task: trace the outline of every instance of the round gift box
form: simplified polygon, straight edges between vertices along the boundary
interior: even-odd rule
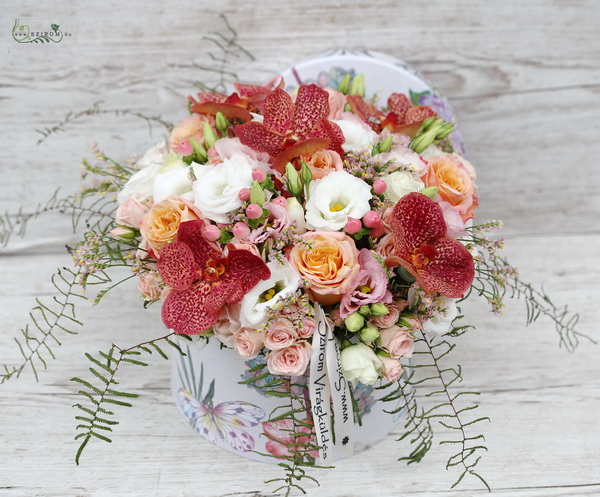
[[[172,361],[171,389],[177,405],[194,430],[212,443],[222,448],[255,460],[272,463],[278,463],[276,444],[268,444],[269,436],[282,440],[291,427],[285,426],[285,421],[268,422],[269,416],[282,402],[282,398],[265,395],[259,387],[274,379],[268,376],[256,382],[249,381],[253,375],[263,374],[262,370],[248,371],[264,361],[264,356],[245,361],[235,350],[222,347],[219,341],[213,338],[202,348],[203,341],[182,346],[186,355],[177,357]],[[354,76],[364,73],[368,99],[372,97],[377,106],[384,107],[389,95],[395,92],[407,94],[414,105],[429,105],[441,117],[449,121],[455,121],[452,112],[443,96],[415,70],[405,62],[386,55],[367,51],[332,50],[298,63],[275,77],[276,82],[282,76],[287,90],[291,91],[300,84],[315,83],[322,87],[336,88],[347,72]],[[364,450],[389,434],[403,416],[402,398],[389,402],[377,401],[392,390],[379,388],[381,381],[372,386],[359,384],[352,390],[361,414],[362,425],[355,424],[355,453]],[[464,154],[461,135],[456,129],[452,136],[454,148]],[[334,461],[344,457],[334,451]]]

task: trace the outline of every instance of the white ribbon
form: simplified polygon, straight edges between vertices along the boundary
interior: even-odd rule
[[[332,463],[334,450],[339,454],[348,457],[353,454],[354,438],[354,423],[352,403],[348,383],[343,374],[340,357],[340,350],[339,343],[327,321],[322,308],[316,303],[315,310],[316,329],[313,338],[313,346],[310,369],[309,390],[317,444],[320,446],[319,457],[322,463]],[[332,438],[335,432],[335,444]],[[333,433],[332,430],[332,417],[333,419]]]

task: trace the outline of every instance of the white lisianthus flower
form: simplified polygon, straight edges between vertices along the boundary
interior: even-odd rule
[[[139,170],[129,178],[117,196],[117,200],[119,204],[123,203],[128,197],[133,197],[141,202],[148,200],[152,198],[155,177],[164,163],[164,159],[168,152],[164,141],[144,152],[145,153],[137,163]]]
[[[252,160],[242,155],[235,155],[221,163],[214,165],[194,165],[193,169],[196,180],[192,186],[195,205],[199,208],[205,218],[221,223],[228,223],[227,214],[241,207],[242,203],[238,195],[241,188],[250,188],[252,184],[252,173],[253,167]]]
[[[266,263],[271,272],[271,277],[267,280],[262,280],[251,290],[246,294],[241,302],[240,314],[239,319],[241,326],[247,328],[258,328],[265,319],[267,309],[275,304],[280,298],[284,298],[297,290],[300,284],[300,278],[297,272],[287,262],[282,266],[276,261]]]
[[[331,121],[339,126],[344,136],[345,141],[342,145],[342,149],[346,152],[355,151],[372,148],[378,139],[377,134],[364,123],[363,123],[358,120],[355,120],[344,119]]]
[[[439,296],[434,299],[434,303],[433,307],[438,309],[430,319],[423,320],[422,325],[422,329],[424,333],[437,334],[443,334],[451,330],[452,322],[458,317],[458,309],[456,303],[458,299],[443,296]]]
[[[369,202],[372,198],[371,187],[362,180],[345,171],[334,171],[321,179],[311,181],[309,189],[309,199],[306,205],[306,228],[311,229],[323,229],[333,231],[341,230],[346,224],[349,217],[360,219],[371,209]]]
[[[411,173],[406,171],[396,171],[382,178],[387,185],[387,188],[383,195],[394,202],[398,202],[403,197],[409,193],[421,190],[425,186],[423,182],[418,179],[415,179]]]
[[[192,187],[192,183],[189,172],[189,167],[182,159],[180,155],[174,153],[170,153],[165,156],[163,165],[159,170],[154,179],[153,190],[153,198],[155,204],[171,196],[183,197],[187,200],[193,201]]]
[[[372,385],[379,378],[379,374],[382,364],[380,360],[374,352],[372,348],[363,343],[359,343],[345,348],[341,351],[341,363],[345,378],[355,385],[360,382],[366,385]]]
[[[292,197],[287,199],[287,204],[286,209],[292,225],[294,225],[298,234],[302,234],[306,232],[305,221],[305,214],[303,208],[296,198]]]

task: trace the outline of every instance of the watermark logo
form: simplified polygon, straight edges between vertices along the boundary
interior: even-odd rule
[[[46,20],[36,20],[32,19],[24,20],[16,19],[12,31],[12,37],[15,42],[23,44],[65,43],[75,41],[74,21]]]

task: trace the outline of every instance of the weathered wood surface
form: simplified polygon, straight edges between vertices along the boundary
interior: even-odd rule
[[[158,127],[150,138],[145,123],[134,117],[90,116],[37,146],[35,129],[56,124],[70,111],[84,110],[100,99],[107,110],[126,108],[175,121],[184,114],[184,97],[193,90],[191,81],[203,78],[193,64],[208,64],[206,32],[225,28],[219,14],[223,12],[239,33],[239,41],[258,61],[241,61],[239,72],[247,80],[260,81],[299,58],[333,46],[373,48],[407,60],[431,78],[452,100],[480,178],[480,219],[501,218],[506,222],[507,254],[525,278],[543,286],[560,305],[567,302],[581,314],[580,330],[596,337],[600,294],[600,169],[596,165],[600,152],[597,118],[600,110],[600,10],[596,1],[519,1],[341,2],[306,0],[301,6],[280,2],[181,2],[174,6],[152,1],[111,2],[97,3],[10,1],[3,8],[0,60],[0,178],[1,210],[30,209],[60,185],[66,193],[78,189],[78,163],[89,142],[96,139],[108,154],[120,158],[141,153],[161,137]],[[161,332],[156,310],[143,311],[131,287],[122,287],[98,308],[80,311],[86,326],[77,337],[67,337],[37,384],[29,373],[0,387],[0,497],[46,496],[256,496],[266,494],[264,480],[278,475],[278,469],[240,458],[215,448],[191,432],[172,403],[168,387],[169,364],[156,362],[142,374],[124,371],[123,384],[142,395],[133,409],[123,409],[114,444],[91,444],[79,468],[73,466],[76,388],[68,380],[86,370],[84,352],[104,349],[111,340],[131,345]],[[600,372],[597,347],[584,343],[575,355],[559,350],[552,324],[543,320],[526,330],[524,304],[512,302],[503,318],[492,317],[483,301],[471,301],[464,309],[477,330],[467,335],[454,357],[464,368],[463,389],[481,391],[481,412],[493,421],[482,428],[489,449],[479,467],[496,494],[518,497],[600,496]],[[308,495],[355,496],[435,496],[482,495],[486,493],[476,479],[465,479],[458,489],[450,490],[454,474],[443,469],[450,449],[437,446],[421,464],[408,467],[394,460],[402,454],[392,435],[374,448],[319,474],[321,488],[307,487]],[[0,318],[0,363],[14,363],[20,359],[12,338],[23,324],[35,297],[52,295],[48,277],[57,266],[70,264],[62,248],[71,238],[68,221],[51,215],[33,223],[25,240],[14,239],[0,257]],[[9,40],[14,18],[74,18],[78,41],[73,45],[21,46]]]

